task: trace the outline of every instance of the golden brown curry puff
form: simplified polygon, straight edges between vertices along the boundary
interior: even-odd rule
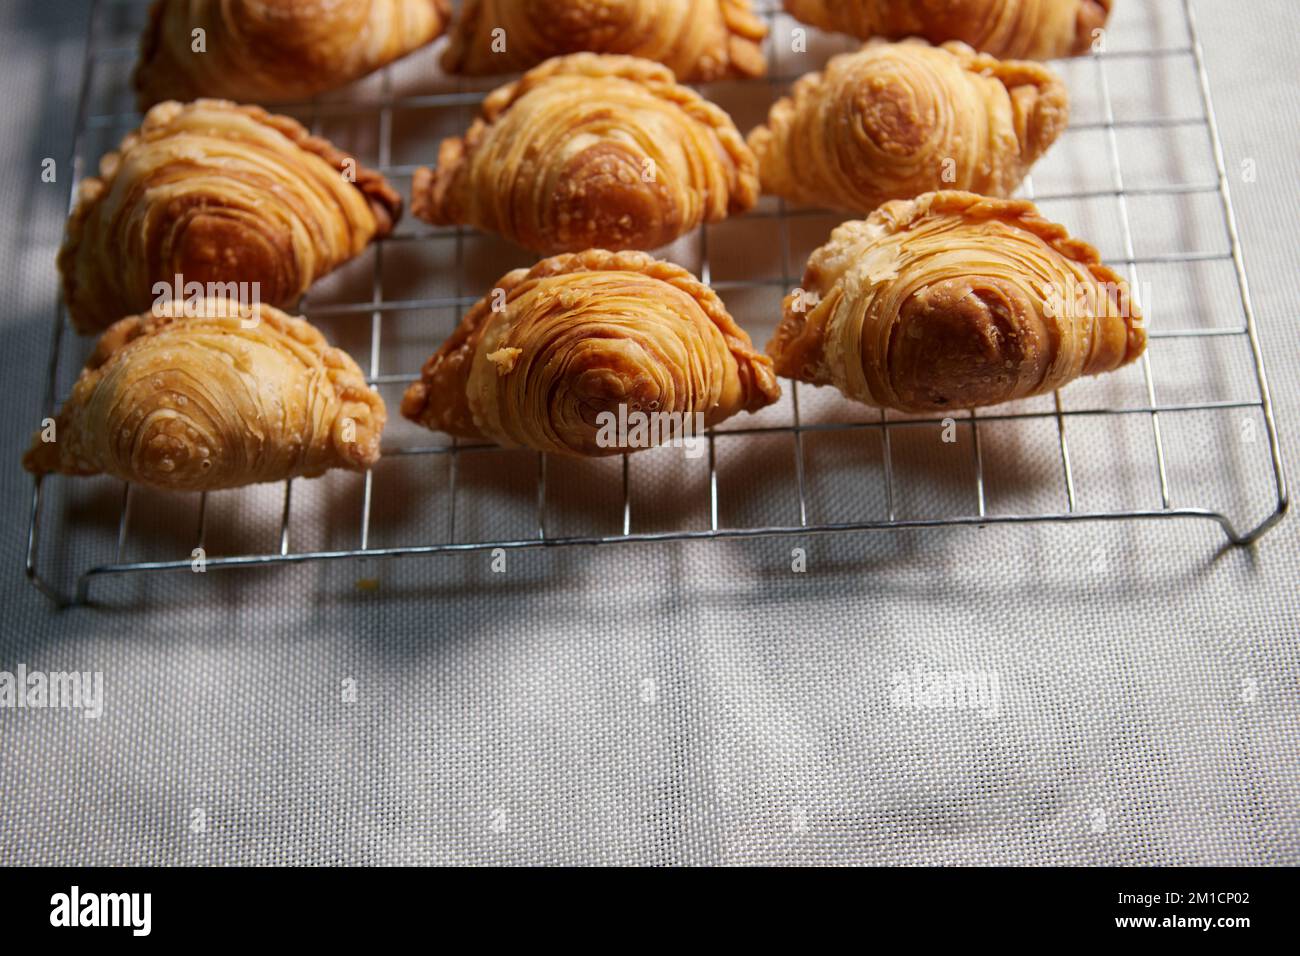
[[[1031,165],[1048,149],[1068,124],[1068,96],[1065,86],[1045,67],[1028,61],[1001,61],[955,41],[936,48],[919,39],[897,43],[875,40],[860,51],[831,58],[824,72],[806,75],[796,83],[792,95],[773,105],[767,124],[752,131],[748,142],[758,158],[763,189],[790,200],[867,214],[886,200],[910,198],[936,189],[956,189],[1003,197],[1013,194]]]
[[[851,34],[865,40],[876,36],[895,40],[917,35],[935,43],[957,39],[994,56],[1027,59],[1048,59],[1085,53],[1107,21],[1114,0],[785,0],[785,9],[797,19],[823,29]]]
[[[462,438],[573,456],[604,456],[630,450],[627,442],[602,439],[602,429],[633,416],[673,416],[679,430],[698,420],[706,428],[742,411],[755,411],[776,401],[780,394],[770,359],[754,350],[746,333],[735,323],[716,294],[682,268],[642,253],[593,250],[549,259],[505,276],[494,291],[469,311],[456,331],[426,363],[420,380],[409,387],[402,404],[402,415],[427,427]]]
[[[278,103],[301,101],[351,82],[433,41],[445,30],[450,14],[450,0],[155,0],[141,45],[141,56],[134,78],[142,110],[162,101],[215,97],[243,102]]]
[[[1097,251],[1041,217],[1030,202],[987,198],[963,192],[935,192],[913,200],[888,202],[864,221],[852,221],[835,228],[829,242],[810,257],[802,288],[786,299],[784,319],[768,348],[779,374],[817,385],[834,385],[852,400],[908,412],[938,411],[988,405],[1054,391],[1080,376],[1108,372],[1138,359],[1147,344],[1142,319],[1124,281],[1100,261]]]
[[[305,321],[268,306],[253,307],[221,298],[188,303],[173,301],[151,313],[122,319],[104,333],[57,417],[52,435],[38,435],[23,462],[29,472],[86,475],[105,473],[130,482],[179,491],[206,491],[319,474],[330,468],[365,470],[377,460],[386,413],[382,399],[371,389],[354,361]]]
[[[65,298],[74,327],[84,333],[101,330],[123,316],[142,313],[155,301],[159,283],[256,283],[261,302],[291,308],[314,281],[362,252],[369,242],[390,232],[401,211],[401,198],[378,173],[369,170],[289,118],[219,100],[200,100],[187,104],[164,102],[149,111],[140,127],[100,161],[100,175],[83,180],[59,257]]]
[[[435,225],[470,225],[502,235],[527,248],[545,254],[594,248],[655,249],[706,223],[750,209],[758,198],[757,163],[727,114],[677,82],[667,67],[634,57],[582,53],[550,60],[488,96],[467,135],[442,142],[437,169],[420,168],[413,177],[413,213]]]
[[[755,15],[748,0],[511,0],[466,0],[442,63],[447,72],[475,75],[515,72],[532,67],[550,57],[579,52],[628,54],[666,64],[682,82],[706,82],[730,76],[753,77],[766,72],[761,44],[767,32],[764,22]]]

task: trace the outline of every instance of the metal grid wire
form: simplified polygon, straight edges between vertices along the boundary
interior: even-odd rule
[[[1042,404],[1026,403],[941,417],[905,416],[862,408],[815,421],[800,413],[812,390],[787,381],[790,419],[772,424],[734,419],[709,433],[707,445],[707,516],[697,528],[685,520],[638,531],[631,490],[641,456],[624,456],[602,480],[621,484],[621,506],[615,527],[605,533],[572,534],[557,532],[551,513],[559,464],[532,452],[512,452],[509,467],[535,484],[535,529],[507,535],[467,533],[459,516],[466,491],[466,457],[488,448],[459,441],[385,441],[384,460],[442,460],[444,516],[421,525],[429,540],[390,546],[375,543],[371,532],[377,486],[374,469],[360,479],[359,525],[352,546],[296,550],[290,534],[295,482],[284,482],[275,545],[208,557],[208,569],[565,545],[1028,523],[1194,518],[1216,521],[1233,544],[1250,544],[1280,520],[1287,508],[1287,491],[1271,402],[1206,71],[1190,0],[1180,0],[1189,43],[1162,48],[1097,53],[1069,64],[1091,64],[1100,118],[1073,123],[1065,136],[1092,135],[1105,143],[1087,162],[1106,171],[1105,181],[1094,188],[1036,193],[1031,177],[1021,194],[1041,202],[1109,203],[1122,236],[1122,255],[1107,257],[1112,266],[1125,269],[1135,291],[1145,270],[1171,264],[1222,262],[1231,266],[1233,293],[1241,308],[1231,325],[1148,330],[1152,340],[1244,341],[1249,351],[1250,396],[1162,403],[1151,349],[1139,362],[1143,400],[1067,406],[1059,392]],[[401,388],[418,376],[418,363],[405,372],[383,373],[384,316],[445,310],[455,319],[486,290],[466,287],[467,241],[478,234],[466,229],[431,230],[405,227],[374,247],[368,300],[304,301],[300,309],[314,321],[370,316],[368,378],[374,388]],[[1179,505],[1172,489],[1166,428],[1171,418],[1187,414],[1257,414],[1267,440],[1253,444],[1259,470],[1267,469],[1268,511],[1242,527],[1216,508]],[[1146,454],[1153,460],[1159,507],[1088,507],[1082,502],[1078,462],[1071,450],[1071,434],[1086,420],[1121,418],[1146,420]],[[378,119],[377,167],[391,179],[409,179],[417,164],[394,163],[394,115],[399,110],[446,110],[462,130],[490,84],[471,89],[461,80],[451,91],[407,96],[394,91],[392,65],[379,73],[376,92],[342,100],[323,98],[290,111],[321,133],[323,124]],[[829,435],[878,436],[880,513],[867,520],[831,520],[810,510],[809,442]],[[1037,421],[1051,426],[1050,440],[1037,428],[1033,442],[1049,441],[1064,490],[1062,505],[1006,510],[991,508],[985,482],[990,463],[985,449],[988,428],[1029,429]],[[896,446],[902,432],[941,428],[968,435],[969,460],[963,468],[974,484],[969,513],[908,515],[899,503],[913,483],[934,480],[933,474],[909,477],[900,471]],[[794,466],[791,480],[762,474],[766,494],[797,496],[796,521],[723,520],[726,501],[719,487],[719,444],[728,441],[783,441]],[[111,559],[75,570],[67,593],[38,568],[43,512],[51,510],[38,478],[33,493],[27,559],[28,576],[38,588],[59,603],[85,603],[93,580],[100,577],[192,568],[191,550],[159,560],[128,561],[136,493],[125,483],[115,495],[116,541]],[[1167,252],[1139,255],[1134,237],[1131,203],[1144,197],[1214,197],[1228,246],[1223,252]],[[1187,59],[1199,85],[1200,116],[1117,118],[1111,93],[1116,62]],[[1214,181],[1133,186],[1126,184],[1120,136],[1190,128],[1204,131],[1212,153]],[[778,297],[798,283],[802,265],[791,250],[793,225],[830,214],[767,200],[740,225],[775,220],[779,236],[779,275],[715,276],[709,226],[673,247],[693,259],[701,279],[726,296],[766,290]],[[74,185],[99,154],[86,155],[89,132],[127,130],[139,122],[135,113],[91,110],[98,65],[135,59],[134,44],[99,49],[96,26],[105,9],[138,6],[145,0],[98,0],[92,10],[73,154]],[[436,241],[450,244],[450,295],[385,298],[385,251],[396,245]],[[801,71],[784,70],[773,51],[769,78],[738,84],[765,108]],[[57,405],[66,317],[59,306],[51,352],[46,407]],[[197,495],[193,548],[205,548],[210,530],[208,494]],[[776,51],[780,0],[758,0],[772,27],[769,48]],[[65,505],[60,543],[77,535],[77,517]],[[732,310],[761,347],[755,316],[733,306]],[[683,493],[662,477],[650,493],[655,500]],[[436,347],[438,334],[430,333],[422,355]],[[857,482],[877,482],[877,476],[862,473]],[[787,38],[793,21],[781,21]]]

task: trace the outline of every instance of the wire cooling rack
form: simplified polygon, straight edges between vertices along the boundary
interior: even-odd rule
[[[33,584],[58,603],[85,603],[99,577],[358,559],[358,586],[375,587],[373,559],[570,545],[1027,523],[1199,519],[1217,522],[1232,544],[1249,545],[1282,519],[1288,500],[1273,411],[1202,49],[1190,0],[1124,5],[1094,54],[1054,64],[1070,85],[1074,122],[1022,190],[1048,214],[1098,244],[1109,264],[1127,274],[1147,314],[1150,348],[1139,364],[1042,398],[944,416],[908,416],[851,405],[831,391],[786,382],[781,404],[722,424],[708,435],[707,455],[686,463],[680,450],[660,449],[600,462],[576,463],[452,440],[413,428],[395,416],[400,394],[441,339],[505,270],[534,260],[470,229],[432,230],[408,219],[343,275],[318,284],[300,310],[357,358],[393,414],[380,464],[368,472],[216,494],[165,496],[109,479],[35,481],[26,568]],[[437,138],[464,130],[484,92],[499,83],[442,78],[435,68],[441,42],[340,93],[286,110],[407,187],[416,166],[433,161]],[[703,228],[663,252],[713,284],[761,348],[779,316],[781,296],[798,284],[804,259],[843,217],[766,198],[746,217]],[[73,184],[136,123],[128,83],[146,0],[95,0],[73,141]],[[855,44],[807,30],[807,50],[797,49],[798,24],[779,11],[779,0],[758,0],[771,28],[769,78],[706,87],[747,132],[796,76]],[[53,333],[46,407],[56,408],[90,347],[70,333],[60,305]]]

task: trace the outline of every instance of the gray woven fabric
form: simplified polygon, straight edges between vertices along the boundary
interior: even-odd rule
[[[0,342],[9,412],[0,422],[10,466],[1,470],[0,670],[103,672],[103,717],[62,710],[0,710],[0,863],[1085,863],[1300,864],[1300,664],[1296,520],[1286,520],[1253,551],[1226,549],[1220,528],[1203,522],[1005,527],[518,552],[495,574],[486,555],[154,577],[96,584],[97,608],[56,612],[21,577],[31,486],[15,459],[40,417],[69,147],[85,20],[72,6],[22,2],[0,10],[0,147],[8,175],[0,179]],[[1300,19],[1289,0],[1260,0],[1243,19],[1237,4],[1196,0],[1290,471],[1298,476],[1300,341],[1294,146],[1300,136],[1294,41]],[[1174,504],[1223,506],[1244,523],[1267,514],[1269,485],[1243,414],[1163,418]],[[1159,506],[1148,416],[1071,420],[1070,438],[1081,505],[1092,510]],[[1063,506],[1054,425],[1036,421],[982,428],[990,512],[1045,511]],[[731,526],[793,522],[789,436],[719,439],[720,521]],[[459,540],[515,537],[535,531],[535,458],[490,452],[465,458],[457,515]],[[852,521],[881,516],[880,447],[835,433],[806,442],[809,521]],[[943,445],[930,429],[893,433],[899,514],[923,517],[970,507],[970,445]],[[435,540],[446,525],[442,458],[383,464],[371,534],[379,546]],[[1250,357],[1214,338],[1155,342],[1152,366],[1165,404],[1250,397]],[[651,453],[632,466],[635,528],[661,530],[707,524],[707,474],[678,455]],[[51,576],[63,578],[113,546],[116,485],[77,487],[46,533]],[[554,465],[550,534],[610,533],[622,525],[618,467]],[[1209,264],[1189,279],[1142,267],[1154,329],[1232,323],[1233,277]],[[1212,196],[1129,200],[1137,254],[1223,247]],[[295,484],[293,548],[354,547],[361,514],[356,477]],[[1170,130],[1120,137],[1127,185],[1214,181],[1205,143]],[[207,522],[212,553],[274,548],[282,491],[214,495]],[[1167,115],[1195,115],[1186,57],[1111,68],[1117,118],[1154,103]],[[196,523],[192,501],[137,500],[128,552],[132,559],[185,555]],[[1057,149],[1034,176],[1039,195],[1110,185],[1105,137]],[[1175,47],[1186,41],[1180,3],[1120,3],[1111,39],[1117,48]],[[709,235],[714,280],[782,268],[757,221]],[[387,326],[382,372],[408,371],[431,348],[427,322],[451,324],[447,314]],[[1119,256],[1115,204],[1047,203],[1043,209]],[[1143,377],[1129,373],[1066,390],[1067,408],[1146,402]],[[443,267],[386,259],[385,294],[418,297],[456,279]],[[439,127],[403,116],[393,163],[426,162]],[[486,240],[461,279],[466,290],[489,284],[519,253]],[[1079,122],[1098,115],[1094,63],[1066,66]],[[728,298],[758,340],[771,330],[771,300]],[[853,414],[828,393],[800,390],[805,421]],[[369,317],[326,327],[365,363]],[[794,261],[823,239],[830,223],[813,217],[791,236]],[[762,115],[742,89],[714,91],[746,128]],[[312,294],[325,302],[370,277],[366,264]],[[331,122],[322,131],[365,154],[358,130]],[[59,183],[40,182],[42,158],[60,159]],[[391,441],[437,441],[396,422]],[[792,548],[806,551],[807,572],[792,572]],[[790,398],[759,420],[788,420]],[[129,54],[100,67],[125,75]]]

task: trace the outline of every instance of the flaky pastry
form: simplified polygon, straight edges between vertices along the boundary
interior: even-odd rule
[[[896,40],[917,35],[937,44],[956,39],[995,56],[1025,59],[1049,59],[1086,53],[1107,21],[1114,0],[785,0],[785,9],[797,19],[823,29],[851,34],[865,40],[876,36]]]
[[[742,411],[754,411],[776,401],[780,394],[770,360],[757,352],[714,292],[680,267],[641,253],[594,250],[552,258],[504,276],[496,290],[468,311],[458,329],[426,363],[420,380],[409,388],[401,405],[404,417],[458,437],[573,456],[604,456],[630,450],[624,444],[601,442],[602,423],[634,413],[692,418],[699,412],[706,428]]]
[[[401,211],[401,198],[383,178],[321,139],[312,137],[293,119],[219,100],[200,100],[187,104],[165,102],[148,111],[141,126],[101,160],[100,175],[82,181],[58,260],[72,324],[82,333],[101,330],[121,317],[146,311],[158,297],[157,284],[256,283],[259,301],[291,308],[314,281],[362,252],[371,240],[388,234]]]
[[[1101,263],[1097,251],[1041,217],[1030,202],[987,198],[963,192],[935,192],[910,201],[889,201],[864,221],[846,222],[810,258],[801,288],[786,299],[784,318],[768,348],[779,374],[817,385],[836,385],[849,399],[913,413],[983,406],[1055,391],[1078,377],[1111,371],[1139,358],[1147,344],[1142,319],[1123,279]]]
[[[142,110],[161,101],[216,97],[242,102],[277,103],[300,101],[351,82],[433,41],[445,30],[450,14],[450,0],[155,0],[141,44],[141,56],[134,78]]]
[[[797,82],[791,95],[773,105],[767,124],[752,131],[748,142],[758,158],[763,190],[794,201],[867,214],[887,200],[911,198],[925,192],[947,188],[1003,197],[1013,193],[1028,170],[1066,128],[1069,109],[1066,88],[1049,69],[1028,61],[1001,61],[956,41],[935,48],[920,39],[895,43],[874,40],[861,51],[831,58],[824,72],[808,74]]]
[[[727,114],[677,82],[667,67],[634,57],[583,53],[552,59],[489,95],[466,136],[442,142],[436,169],[420,168],[413,177],[412,204],[414,214],[436,225],[470,225],[497,233],[542,254],[600,248],[654,250],[706,222],[714,222],[753,207],[758,195],[757,163]]]
[[[264,305],[257,309],[227,300],[206,299],[188,304],[196,315],[187,315],[185,302],[172,302],[153,313],[121,319],[104,333],[57,417],[52,435],[37,435],[23,463],[30,472],[87,475],[105,473],[127,481],[178,491],[206,491],[319,474],[330,468],[365,470],[377,460],[386,413],[382,399],[371,389],[354,361],[305,321]]]
[[[753,77],[766,72],[761,44],[767,32],[765,24],[753,12],[748,0],[507,0],[467,0],[442,63],[447,72],[476,75],[516,72],[533,66],[550,57],[585,51],[633,55],[663,63],[683,82],[705,82],[730,76]]]

